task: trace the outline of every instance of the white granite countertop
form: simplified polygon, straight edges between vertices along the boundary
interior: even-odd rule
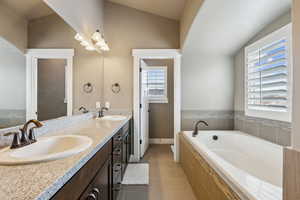
[[[81,135],[90,137],[93,141],[92,146],[83,152],[79,154],[63,159],[54,161],[35,164],[14,166],[0,166],[0,200],[31,200],[35,199],[44,200],[50,199],[90,158],[122,127],[130,118],[129,115],[126,120],[120,121],[113,121],[92,119],[86,120],[74,126],[58,131],[50,133],[41,137],[45,137],[53,135],[60,135],[64,134],[73,135]]]

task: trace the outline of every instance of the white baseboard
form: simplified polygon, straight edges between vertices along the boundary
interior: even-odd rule
[[[150,138],[149,141],[150,144],[174,144],[174,139],[172,138]]]
[[[135,157],[132,153],[130,156],[129,163],[135,163],[140,161],[140,159]]]

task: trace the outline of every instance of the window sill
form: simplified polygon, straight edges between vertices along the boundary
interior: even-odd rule
[[[286,122],[291,122],[291,113],[289,112],[281,112],[260,110],[254,110],[246,109],[245,111],[245,115],[251,117],[253,117],[265,119],[274,120]]]
[[[149,103],[166,103],[167,104],[168,103],[168,99],[149,99]]]

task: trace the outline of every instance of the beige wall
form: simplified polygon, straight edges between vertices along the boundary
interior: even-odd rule
[[[168,81],[167,79],[168,85],[168,103],[150,103],[149,107],[150,111],[149,116],[149,137],[152,138],[173,138],[174,136],[174,80],[174,61],[169,59],[160,59],[162,60],[154,59],[146,59],[144,60],[147,66],[167,66],[168,72]]]
[[[186,2],[184,10],[182,16],[180,20],[180,43],[181,49],[183,46],[189,30],[204,0],[186,0]]]
[[[300,39],[300,3],[298,0],[294,0],[293,3],[293,11],[292,15],[293,27],[293,88],[293,106],[292,127],[292,144],[293,148],[299,151],[300,151],[300,136],[299,132],[300,128],[300,80]]]
[[[29,27],[28,48],[74,48],[75,50],[73,76],[74,80],[73,84],[74,90],[74,94],[73,98],[74,104],[74,110],[78,110],[79,106],[85,106],[89,108],[95,108],[95,101],[100,101],[102,96],[102,78],[103,66],[102,68],[103,59],[101,55],[95,52],[90,52],[84,49],[74,38],[76,32],[69,26],[68,26],[58,15],[55,14],[35,20],[34,20],[29,23]],[[89,94],[84,93],[82,89],[83,85],[88,82],[91,82],[94,86],[95,89],[93,93]]]
[[[300,136],[299,132],[300,128],[300,87],[300,78],[299,80],[300,72],[300,19],[300,0],[293,0],[292,16],[293,28],[293,90],[293,101],[292,136],[292,148],[286,148],[284,151],[283,177],[283,200],[295,200],[300,198],[300,194],[299,190],[300,186],[300,179],[299,175],[300,171],[300,167],[299,163],[300,157]]]
[[[4,38],[13,44],[19,49],[23,52],[24,52],[27,47],[27,21],[23,18],[8,8],[4,6],[0,3],[0,37]]]
[[[105,3],[105,15],[104,22],[106,37],[108,41],[111,51],[105,54],[104,55],[104,99],[111,102],[112,109],[132,109],[133,95],[133,58],[131,54],[132,49],[139,48],[179,48],[179,25],[177,21],[150,14],[126,7],[111,3]],[[116,82],[120,83],[121,87],[121,92],[118,94],[114,94],[111,90],[111,85]]]
[[[29,23],[29,48],[75,48],[74,67],[74,110],[78,109],[81,105],[85,106],[89,109],[95,109],[95,101],[111,101],[111,110],[132,110],[133,82],[133,59],[130,51],[135,48],[179,48],[179,24],[175,20],[171,20],[112,3],[105,3],[105,36],[111,49],[108,53],[100,54],[86,50],[74,39],[75,31],[69,26],[59,17],[55,14],[47,17],[40,18]],[[90,94],[85,94],[82,90],[82,85],[87,82],[91,82],[94,86],[94,92]],[[111,90],[111,85],[117,82],[121,85],[121,92],[115,95]]]

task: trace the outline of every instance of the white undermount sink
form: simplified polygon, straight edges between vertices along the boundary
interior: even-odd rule
[[[118,115],[109,115],[105,116],[98,119],[104,120],[119,121],[127,119],[126,118],[126,116]]]
[[[32,144],[16,149],[11,149],[8,147],[0,151],[0,165],[14,165],[25,164],[55,160],[65,158],[79,153],[85,150],[90,147],[92,143],[92,139],[88,137],[84,136],[72,135],[63,135],[61,136],[54,136],[42,138],[38,139],[38,141]]]

